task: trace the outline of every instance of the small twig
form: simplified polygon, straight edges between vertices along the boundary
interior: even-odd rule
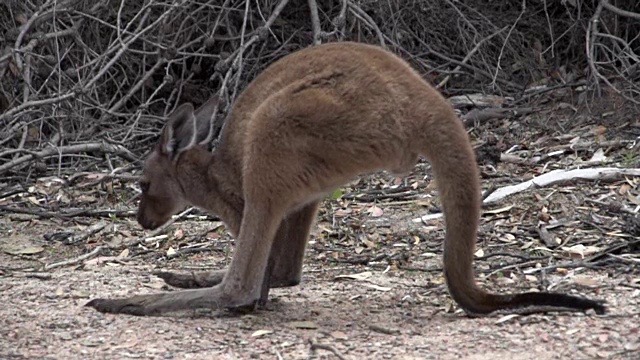
[[[167,259],[172,259],[183,256],[189,254],[193,254],[205,252],[210,252],[215,251],[218,249],[213,249],[209,247],[197,247],[193,248],[183,248],[178,250],[174,253],[166,255]]]
[[[601,262],[595,262],[581,261],[579,262],[565,263],[546,266],[544,267],[527,269],[522,271],[524,275],[525,274],[532,274],[540,272],[543,272],[551,270],[555,270],[559,268],[564,268],[568,269],[575,268],[595,268],[600,266]],[[491,273],[489,276],[497,271],[500,271],[509,268],[514,268],[512,267],[506,267],[503,269],[499,269]],[[513,267],[521,267],[517,265]]]
[[[615,14],[640,20],[640,14],[624,10],[610,4],[609,0],[600,0],[600,2],[604,8],[605,8],[610,11],[615,13]]]
[[[68,211],[52,211],[38,210],[26,208],[10,207],[11,206],[0,205],[0,211],[33,215],[43,218],[59,218],[65,220],[69,220],[74,217],[84,216],[103,217],[110,217],[114,216],[119,217],[126,217],[135,216],[135,210],[120,210],[98,209],[83,209]]]
[[[61,262],[45,265],[44,269],[46,270],[50,270],[58,267],[76,264],[91,258],[97,255],[101,252],[104,247],[103,246],[99,246],[89,253],[85,254],[73,259],[69,259]]]
[[[484,70],[462,62],[433,49],[430,45],[420,38],[416,37],[415,40],[417,41],[427,49],[429,53],[439,58],[452,63],[460,65],[460,66],[470,70],[473,73],[479,74],[513,88],[521,88],[521,86],[510,81],[499,78],[494,79],[494,75],[489,72]]]
[[[354,16],[364,22],[373,29],[377,36],[380,44],[383,48],[386,48],[384,37],[382,32],[378,26],[372,18],[361,8],[352,2],[348,2],[348,5],[352,12]]]
[[[34,159],[39,159],[62,155],[65,154],[74,154],[82,152],[92,152],[97,151],[105,153],[113,153],[121,156],[130,161],[137,161],[136,157],[125,148],[123,146],[106,143],[88,143],[57,147],[48,147],[44,149],[15,159],[0,166],[0,175],[11,168]]]
[[[337,350],[334,346],[327,344],[318,343],[316,339],[314,338],[309,338],[308,341],[309,342],[311,351],[314,352],[319,349],[328,351],[332,352],[335,356],[342,360],[346,360],[347,359],[341,352]]]
[[[164,232],[165,230],[176,222],[184,217],[194,210],[194,207],[190,207],[182,212],[174,216],[168,221],[164,224],[151,232],[145,236],[135,240],[127,245],[127,247],[132,247],[145,242],[148,239],[153,238]]]
[[[604,250],[601,251],[589,257],[584,260],[586,262],[592,262],[601,258],[609,255],[619,250],[640,244],[640,239],[636,240],[626,241],[620,244],[613,245]]]
[[[596,36],[598,32],[598,24],[600,20],[600,16],[603,9],[604,3],[603,1],[600,1],[593,15],[589,21],[588,26],[586,32],[586,36],[587,58],[592,77],[599,78],[606,80],[599,72],[595,64],[595,42]]]
[[[538,260],[543,260],[548,258],[548,256],[530,257],[517,254],[506,253],[500,252],[496,252],[498,253],[493,253],[483,256],[474,258],[475,261],[480,261],[489,259],[489,258],[502,256],[503,257],[510,257],[517,258],[523,260],[529,261]]]
[[[335,20],[334,23],[338,32],[344,33],[346,24],[346,12],[348,8],[348,6],[349,0],[341,0],[342,4],[342,6],[340,12],[338,16]]]
[[[533,113],[537,109],[531,108],[495,108],[477,109],[477,108],[472,110],[463,116],[463,124],[467,127],[473,124],[482,124],[487,121],[493,119],[497,119],[504,118],[521,116]]]
[[[26,36],[27,32],[30,30],[33,25],[39,18],[46,7],[50,6],[53,0],[49,0],[41,6],[29,19],[26,24],[23,25],[21,30],[15,42],[14,47],[15,49],[19,49],[21,45],[23,40]],[[19,53],[15,51],[14,58],[15,64],[19,71],[23,71],[23,64]]]
[[[520,20],[523,16],[526,11],[526,0],[522,0],[521,11],[517,18],[512,25],[507,35],[506,36],[500,51],[498,57],[491,85],[495,87],[497,79],[499,73],[501,69],[501,61],[504,54],[504,50],[513,31]]]
[[[391,193],[371,194],[355,194],[357,193],[350,194],[346,194],[342,195],[342,198],[348,200],[354,200],[364,202],[372,202],[385,199],[406,199],[412,197],[419,196],[420,194],[414,190],[407,191]]]
[[[65,245],[69,245],[79,243],[85,240],[91,236],[103,230],[107,226],[107,222],[101,221],[90,226],[77,236],[73,236],[69,239],[64,242]]]
[[[369,324],[369,329],[376,332],[388,335],[396,335],[400,334],[400,331],[396,329],[392,329],[379,325],[373,324]]]
[[[462,66],[467,63],[480,48],[484,43],[501,33],[509,27],[505,27],[482,39],[476,44],[472,50],[468,52],[464,59],[457,65],[451,73],[456,73],[461,70]],[[441,89],[450,79],[452,74],[448,74],[442,81],[436,85],[436,88]]]
[[[46,99],[38,100],[34,100],[27,102],[25,102],[15,107],[8,110],[2,114],[0,114],[0,121],[7,119],[30,107],[36,107],[44,105],[60,103],[61,102],[67,100],[76,96],[76,92],[70,92],[65,94],[58,96]],[[19,115],[14,117],[18,120]]]
[[[314,45],[319,45],[321,42],[321,29],[316,0],[308,0],[308,4],[310,12],[311,21],[312,25],[314,41],[313,40]]]
[[[397,267],[401,270],[410,271],[429,272],[429,273],[434,272],[442,272],[444,268],[440,267],[433,267],[427,268],[419,267],[409,266],[398,264]]]
[[[623,262],[627,263],[640,265],[640,259],[637,259],[623,256],[612,254],[608,254],[606,255],[617,260]]]
[[[83,91],[90,91],[98,80],[107,73],[127,51],[130,45],[134,43],[136,40],[147,32],[154,28],[159,24],[172,12],[183,4],[178,4],[177,6],[171,7],[157,18],[154,22],[138,31],[124,42],[120,48],[100,70],[95,76],[82,87]],[[140,26],[142,26],[151,12],[151,8],[148,8],[140,21]]]

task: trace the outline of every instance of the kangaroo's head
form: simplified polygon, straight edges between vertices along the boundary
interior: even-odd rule
[[[185,191],[190,191],[181,187],[180,176],[187,176],[178,172],[176,165],[180,155],[190,150],[196,145],[207,144],[211,141],[214,133],[214,125],[211,119],[217,105],[217,98],[212,98],[195,112],[192,103],[184,103],[171,113],[156,145],[145,161],[142,174],[139,183],[142,193],[137,214],[137,220],[144,229],[155,229],[169,220],[171,216],[179,211],[187,205]]]

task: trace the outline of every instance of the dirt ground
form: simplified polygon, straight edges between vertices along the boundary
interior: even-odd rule
[[[427,163],[420,163],[409,176],[399,179],[382,173],[367,177],[344,188],[333,200],[328,198],[320,212],[307,251],[302,284],[293,288],[272,290],[268,308],[249,314],[198,311],[151,318],[101,314],[83,305],[94,297],[113,297],[172,290],[150,272],[157,269],[192,270],[220,268],[228,264],[234,243],[221,224],[197,213],[177,221],[162,235],[141,241],[145,234],[132,217],[102,217],[58,218],[3,212],[0,230],[0,359],[489,359],[640,359],[640,304],[639,227],[628,213],[614,211],[619,208],[638,209],[633,200],[640,188],[637,177],[611,182],[579,182],[521,192],[485,210],[482,218],[475,264],[479,284],[494,291],[554,290],[607,300],[608,314],[550,313],[524,316],[499,314],[481,318],[468,318],[448,296],[441,272],[443,220],[416,220],[438,208],[438,200]],[[599,140],[634,139],[638,128],[617,129],[605,124],[587,121],[567,131],[537,129],[534,119],[496,122],[472,133],[483,171],[483,188],[517,183],[555,168],[568,168],[597,154]],[[97,185],[92,193],[57,186],[55,181],[42,180],[31,193],[2,199],[2,205],[28,206],[28,199],[59,194],[91,203],[90,207],[107,208],[111,203],[133,211],[136,204],[108,197],[108,191]],[[549,154],[576,138],[594,143],[584,151],[569,151],[540,164],[527,165],[489,160],[492,149],[501,151],[514,145],[534,154]],[[625,146],[606,150],[609,166],[621,166],[623,161],[639,163]],[[100,231],[80,241],[62,241],[103,220],[108,224]],[[551,243],[545,243],[541,226],[551,233]],[[81,257],[102,246],[96,256]],[[125,185],[113,192],[127,193]]]

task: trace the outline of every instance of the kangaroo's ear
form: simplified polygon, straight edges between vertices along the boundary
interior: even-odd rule
[[[184,103],[177,108],[168,116],[168,120],[162,132],[159,143],[160,152],[172,158],[180,153],[189,149],[196,144],[196,119],[194,113],[194,106],[190,103]]]
[[[216,132],[216,123],[221,120],[214,120],[216,117],[217,109],[219,102],[219,98],[217,95],[211,97],[207,102],[202,105],[195,111],[196,125],[196,143],[206,145],[212,141]]]

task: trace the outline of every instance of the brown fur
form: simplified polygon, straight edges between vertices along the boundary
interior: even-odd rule
[[[480,187],[478,170],[468,136],[449,103],[401,59],[375,46],[345,42],[316,46],[293,53],[274,63],[258,76],[238,98],[222,131],[220,144],[211,154],[204,145],[210,140],[212,125],[210,119],[217,102],[214,98],[195,111],[191,104],[183,104],[170,115],[159,142],[145,163],[138,220],[144,228],[157,228],[188,203],[209,210],[221,217],[238,241],[229,270],[187,274],[163,272],[156,273],[172,286],[194,289],[122,299],[96,299],[87,304],[103,312],[149,315],[187,309],[254,306],[267,300],[269,288],[296,285],[300,280],[304,250],[319,200],[329,192],[362,174],[385,169],[398,174],[410,170],[421,155],[430,161],[436,178],[445,214],[444,270],[451,296],[470,314],[483,314],[498,310],[540,305],[543,309],[606,310],[599,302],[561,294],[537,293],[499,295],[487,293],[476,285],[472,265],[480,208]]]

